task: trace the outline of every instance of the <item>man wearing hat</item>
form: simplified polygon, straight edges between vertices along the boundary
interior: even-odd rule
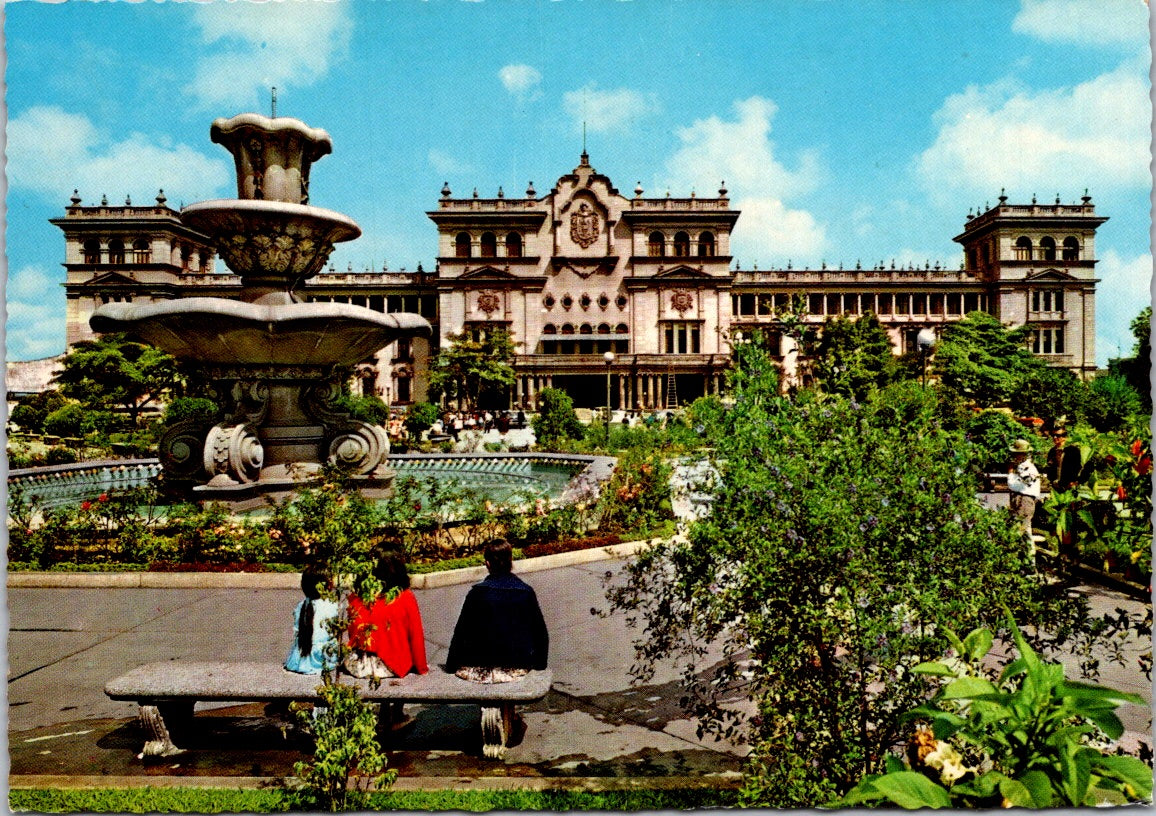
[[[1022,522],[1025,531],[1030,538],[1032,529],[1031,525],[1036,503],[1040,496],[1040,474],[1030,457],[1032,450],[1030,443],[1023,439],[1016,439],[1010,448],[1011,458],[1008,479],[1008,486],[1010,493],[1010,508],[1013,516]]]

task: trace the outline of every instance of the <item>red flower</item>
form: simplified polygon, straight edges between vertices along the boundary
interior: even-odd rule
[[[1133,442],[1131,448],[1131,452],[1133,456],[1139,456],[1142,450],[1142,441],[1138,439]]]
[[[1152,470],[1153,461],[1151,454],[1145,454],[1134,466],[1137,473],[1142,476],[1148,475]]]
[[[1127,493],[1126,488],[1121,484],[1117,489],[1117,498],[1120,500],[1125,500],[1127,497]]]
[[[80,508],[83,511],[88,511],[92,506],[91,502],[86,500],[81,503]]]
[[[413,503],[413,509],[420,512],[422,508],[422,505],[420,501]]]
[[[99,495],[97,500],[102,503],[106,502],[110,499],[107,493],[103,493]]]

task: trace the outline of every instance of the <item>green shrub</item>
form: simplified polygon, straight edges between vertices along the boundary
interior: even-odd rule
[[[967,439],[976,447],[977,459],[974,464],[987,473],[1003,471],[1009,458],[1009,447],[1018,438],[1031,438],[1026,429],[1012,418],[1001,412],[987,409],[975,415],[966,425],[964,429]]]
[[[567,439],[582,439],[585,433],[585,428],[578,419],[573,407],[572,398],[562,390],[553,388],[544,388],[538,393],[539,405],[538,413],[532,418],[532,426],[538,447],[548,449]]]
[[[1088,386],[1088,397],[1084,413],[1086,421],[1098,431],[1105,432],[1124,428],[1132,417],[1142,412],[1141,397],[1124,376],[1108,373],[1102,373],[1094,378]]]
[[[69,448],[56,446],[48,449],[45,459],[48,465],[70,464],[78,461],[79,457],[76,451]]]
[[[44,433],[48,435],[66,437],[77,437],[82,436],[92,429],[91,420],[88,412],[77,403],[69,403],[49,413],[45,418],[43,424]]]
[[[47,391],[28,395],[21,398],[14,407],[8,419],[26,433],[42,433],[45,419],[49,414],[61,408],[67,404],[66,398],[53,388]]]
[[[419,439],[422,433],[430,429],[439,416],[439,408],[431,402],[422,402],[411,405],[406,412],[404,423],[408,433],[413,440]]]
[[[166,406],[163,417],[163,425],[168,426],[182,421],[191,420],[210,425],[216,422],[220,411],[217,403],[207,398],[189,397],[181,397],[173,400]]]

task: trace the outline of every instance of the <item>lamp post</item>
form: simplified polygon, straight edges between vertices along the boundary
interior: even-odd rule
[[[611,416],[611,368],[616,356],[613,351],[606,351],[603,356],[606,366],[606,417],[607,449],[610,450]]]
[[[925,327],[919,331],[916,337],[916,343],[920,351],[922,366],[922,386],[926,389],[927,369],[927,357],[930,350],[935,343],[936,339],[935,334],[931,329]]]

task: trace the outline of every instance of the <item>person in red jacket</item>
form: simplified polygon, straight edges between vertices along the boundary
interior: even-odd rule
[[[415,595],[410,588],[410,580],[403,555],[395,550],[382,555],[374,569],[374,576],[382,583],[382,594],[368,604],[356,595],[350,595],[348,608],[351,651],[345,661],[345,668],[352,676],[373,678],[402,677],[410,673],[425,674],[429,672],[421,616]],[[399,728],[413,721],[403,716],[402,703],[391,703],[389,720],[391,727]]]

